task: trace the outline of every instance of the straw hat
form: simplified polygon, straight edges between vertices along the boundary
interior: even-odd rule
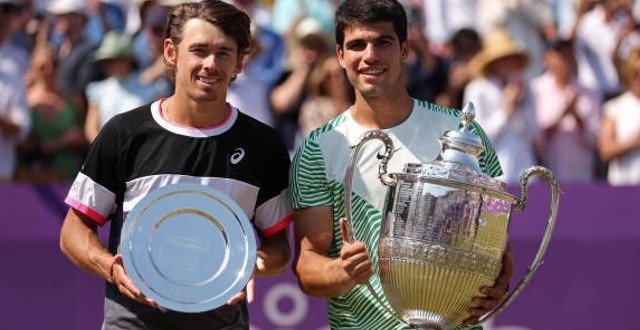
[[[487,74],[486,70],[491,63],[509,57],[517,57],[521,62],[522,67],[525,67],[529,62],[529,56],[526,51],[519,46],[507,31],[500,29],[495,30],[484,39],[482,49],[470,60],[469,65],[471,71],[476,75],[483,76]]]
[[[109,31],[104,37],[100,47],[96,50],[94,60],[98,61],[121,58],[129,59],[135,62],[135,57],[133,51],[133,40],[131,36],[125,33],[121,32]]]

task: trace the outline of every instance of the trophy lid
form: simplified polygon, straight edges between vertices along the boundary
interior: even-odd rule
[[[437,160],[461,164],[470,168],[476,173],[481,174],[482,172],[479,165],[477,156],[485,150],[481,140],[478,136],[472,133],[469,128],[475,117],[475,106],[469,101],[464,107],[460,114],[461,129],[455,130],[451,130],[446,132],[440,139],[442,149]]]
[[[450,184],[456,183],[471,186],[481,187],[484,189],[500,192],[504,191],[505,185],[500,181],[492,178],[482,172],[479,164],[478,157],[485,149],[481,139],[470,131],[470,126],[475,117],[475,107],[472,102],[468,102],[460,113],[460,128],[456,130],[450,130],[446,132],[440,137],[441,151],[435,160],[429,163],[423,164],[410,163],[405,165],[404,173],[411,175],[417,175],[424,179],[427,178],[432,181]]]

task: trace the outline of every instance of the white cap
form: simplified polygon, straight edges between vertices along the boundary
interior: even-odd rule
[[[72,13],[76,13],[85,15],[87,14],[86,10],[87,10],[86,2],[82,0],[52,0],[47,7],[47,11],[51,13],[56,15],[60,15]]]
[[[294,31],[295,35],[298,39],[302,39],[308,36],[313,35],[323,35],[322,28],[320,24],[316,19],[310,17],[306,17],[300,21],[296,26]]]

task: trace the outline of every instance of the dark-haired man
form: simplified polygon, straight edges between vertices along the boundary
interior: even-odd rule
[[[444,131],[458,128],[458,111],[411,98],[404,83],[403,64],[408,55],[406,12],[396,0],[345,0],[336,12],[336,48],[338,59],[355,91],[356,99],[354,105],[324,126],[314,131],[298,150],[294,159],[290,176],[295,219],[294,223],[296,244],[295,271],[301,287],[307,294],[328,298],[329,321],[332,329],[410,329],[407,325],[390,315],[363,284],[373,280],[372,285],[378,296],[385,297],[377,277],[371,277],[377,267],[377,256],[368,252],[375,250],[379,235],[386,188],[377,179],[379,161],[375,155],[382,150],[380,144],[373,143],[362,146],[362,155],[356,165],[359,169],[353,180],[353,226],[360,242],[348,242],[344,221],[344,182],[352,146],[358,144],[364,133],[371,130],[383,130],[393,140],[396,150],[389,164],[389,172],[401,172],[404,163],[425,163],[434,159],[440,150],[438,139]],[[511,273],[511,260],[507,252],[503,270],[494,287],[480,289],[485,298],[474,298],[474,306],[465,322],[472,323],[498,303],[505,293]],[[486,151],[479,157],[480,165],[484,172],[493,176],[501,175],[501,168],[492,147],[480,127],[473,123],[472,130],[484,140]]]

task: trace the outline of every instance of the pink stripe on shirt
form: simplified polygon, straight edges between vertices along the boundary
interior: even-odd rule
[[[293,213],[292,213],[272,226],[266,229],[262,232],[265,237],[267,237],[273,235],[286,228],[294,219],[294,217]]]
[[[72,197],[68,197],[64,200],[66,204],[92,219],[94,221],[99,225],[102,226],[107,222],[105,217],[100,214],[100,213],[76,200],[71,198]]]

